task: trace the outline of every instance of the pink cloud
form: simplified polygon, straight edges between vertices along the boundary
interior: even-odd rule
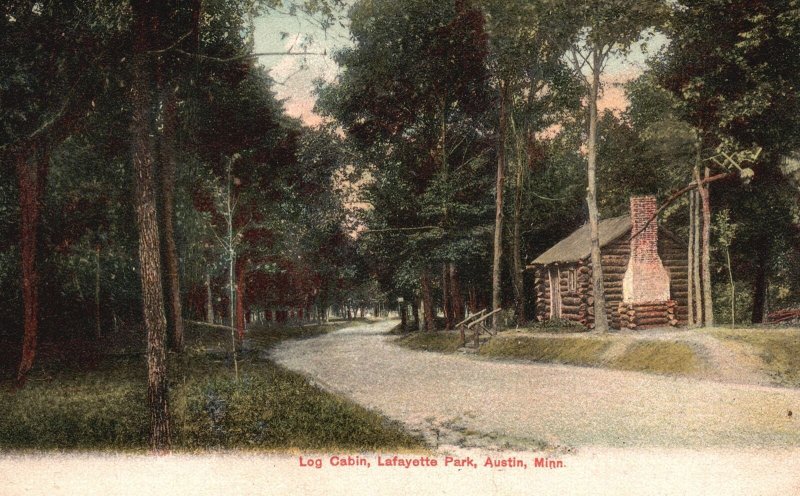
[[[284,103],[285,110],[288,115],[299,119],[306,125],[312,127],[318,126],[324,122],[323,118],[314,112],[315,99],[309,96],[307,97],[295,97],[287,99]]]
[[[599,113],[608,110],[617,113],[621,112],[627,109],[630,103],[624,89],[624,84],[634,79],[640,75],[640,71],[632,68],[609,74],[602,78],[603,88],[598,104]]]
[[[270,74],[276,83],[275,87],[276,95],[279,99],[284,100],[284,106],[288,115],[301,119],[306,125],[316,126],[322,123],[323,119],[313,111],[316,99],[313,93],[314,81],[320,79],[331,82],[335,77],[337,70],[335,63],[326,55],[310,55],[306,56],[286,55],[270,69]],[[298,45],[300,40],[292,38],[287,41],[285,49],[289,50]],[[325,47],[313,45],[308,47],[309,52],[324,52]]]

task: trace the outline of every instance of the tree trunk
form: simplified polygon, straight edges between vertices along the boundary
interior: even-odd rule
[[[596,169],[597,145],[597,105],[600,77],[601,61],[597,49],[593,50],[592,81],[590,85],[588,102],[589,106],[588,164],[588,171],[587,204],[589,216],[591,247],[592,275],[594,303],[594,322],[596,331],[603,333],[608,332],[608,327],[603,279],[603,273],[599,235],[599,214],[597,206],[597,197],[596,192],[597,188]]]
[[[231,329],[231,341],[235,380],[238,382],[238,367],[236,325],[235,317],[236,309],[235,303],[236,299],[236,276],[235,272],[236,258],[233,229],[233,220],[234,213],[233,208],[233,186],[232,169],[235,158],[231,157],[227,162],[227,184],[226,207],[227,235],[227,246],[229,258],[228,278],[229,288],[229,306],[228,310],[229,320],[229,325]]]
[[[474,314],[480,311],[478,301],[476,289],[474,284],[469,284],[469,309],[471,314]]]
[[[752,323],[764,323],[767,312],[768,273],[769,255],[769,244],[760,244],[759,249],[755,277],[753,283],[753,300]]]
[[[36,256],[38,240],[38,230],[41,212],[41,198],[49,157],[48,150],[34,148],[32,154],[19,151],[14,157],[19,187],[21,272],[23,304],[23,333],[22,354],[17,373],[17,386],[21,387],[25,384],[28,373],[32,367],[35,359],[38,339],[38,268],[36,262]]]
[[[496,210],[494,236],[492,282],[492,309],[497,311],[501,306],[501,271],[502,249],[503,211],[503,198],[505,179],[506,153],[505,151],[507,122],[506,107],[507,87],[501,82],[500,89],[500,99],[497,152],[496,197]],[[499,314],[493,314],[492,328],[496,330],[499,322]]]
[[[694,281],[694,292],[695,322],[698,325],[702,325],[703,319],[703,300],[700,264],[701,264],[700,245],[700,203],[699,192],[693,192],[694,198],[694,209],[693,213],[694,231],[694,247],[693,251],[694,255],[693,259],[694,265],[692,268],[692,277]]]
[[[688,293],[687,300],[687,310],[688,308],[687,324],[691,326],[695,325],[694,298],[695,292],[694,281],[692,275],[695,262],[694,242],[695,232],[695,219],[694,212],[695,194],[693,190],[689,195],[689,238],[687,250],[688,269],[687,280]]]
[[[512,221],[512,238],[511,242],[512,260],[512,282],[514,291],[516,322],[518,326],[523,326],[527,320],[525,305],[524,274],[525,267],[522,261],[521,248],[521,217],[523,182],[525,169],[520,157],[518,161],[515,177],[514,202],[514,207]]]
[[[728,246],[725,247],[726,260],[728,271],[730,288],[731,310],[731,328],[735,328],[736,316],[736,304],[735,283],[731,263],[730,250]]]
[[[206,273],[206,277],[205,282],[207,299],[206,300],[206,321],[210,324],[214,324],[214,318],[213,295],[212,290],[211,277],[210,273]]]
[[[698,185],[698,189],[701,201],[702,213],[702,229],[701,238],[702,276],[703,302],[703,325],[709,327],[714,325],[713,308],[713,302],[711,284],[710,257],[710,235],[711,213],[709,189],[708,185],[703,185],[700,176],[699,169],[695,169],[695,179]],[[709,171],[706,167],[705,174],[705,179],[709,177]]]
[[[95,313],[95,338],[99,340],[102,336],[101,321],[100,286],[101,278],[101,269],[100,258],[101,250],[100,245],[95,245],[95,289],[94,293]]]
[[[134,172],[135,196],[134,203],[139,234],[139,245],[138,252],[142,290],[144,323],[147,332],[148,392],[150,419],[149,445],[152,451],[161,452],[169,450],[171,443],[165,342],[166,338],[166,323],[161,276],[160,245],[157,214],[156,191],[153,167],[152,119],[153,93],[151,86],[152,74],[150,63],[148,40],[155,37],[151,29],[155,19],[148,10],[154,8],[149,2],[132,2],[134,17],[134,31],[135,35],[130,94],[132,110],[130,129],[132,160]]]
[[[450,263],[449,266],[451,305],[454,323],[454,325],[461,321],[465,318],[465,307],[461,292],[461,287],[457,269],[454,263]]]
[[[432,294],[431,289],[430,275],[427,268],[423,270],[421,277],[421,289],[422,295],[425,326],[425,331],[430,332],[435,331],[435,325]]]
[[[401,328],[403,332],[408,331],[408,322],[406,302],[403,302],[399,304],[398,312],[401,320]]]
[[[451,299],[450,277],[447,263],[444,263],[442,273],[442,288],[443,292],[442,297],[442,306],[445,317],[445,330],[451,330],[455,324],[453,317]]]
[[[184,327],[181,304],[178,258],[175,236],[174,220],[175,212],[176,137],[177,127],[177,94],[173,87],[162,88],[163,120],[163,130],[161,134],[160,151],[160,162],[162,203],[163,243],[169,306],[170,326],[170,346],[173,351],[182,352],[184,345]]]
[[[412,314],[414,329],[419,331],[420,327],[419,306],[418,302],[415,298],[412,302]]]
[[[704,321],[706,326],[714,326],[713,299],[711,274],[710,265],[710,240],[711,218],[710,191],[710,186],[707,185],[701,188],[700,192],[702,200],[703,214],[703,237],[702,241],[703,245],[702,249],[703,261],[703,281],[704,303]],[[705,180],[710,176],[710,170],[706,166],[705,171]]]
[[[245,272],[243,263],[238,263],[237,266],[236,302],[236,330],[239,343],[241,343],[244,338],[245,330],[245,308],[244,303],[245,281]]]

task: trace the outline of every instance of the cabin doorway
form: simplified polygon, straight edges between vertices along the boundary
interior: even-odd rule
[[[551,267],[549,270],[549,277],[551,310],[550,319],[560,319],[562,314],[561,309],[560,275],[558,267]]]

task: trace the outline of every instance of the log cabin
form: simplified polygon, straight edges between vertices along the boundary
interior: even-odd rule
[[[642,329],[656,327],[686,325],[688,315],[688,261],[686,245],[668,231],[658,226],[657,220],[648,223],[657,210],[656,198],[652,196],[631,197],[629,215],[602,220],[599,225],[600,243],[607,316],[612,328]],[[592,283],[590,228],[587,223],[535,259],[527,268],[535,272],[536,314],[538,320],[565,319],[580,323],[589,328],[594,328],[594,293]]]

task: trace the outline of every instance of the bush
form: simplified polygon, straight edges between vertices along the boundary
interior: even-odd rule
[[[753,303],[752,298],[752,289],[750,285],[738,281],[735,285],[736,300],[735,305],[735,324],[738,326],[747,325],[751,324]],[[731,297],[729,284],[715,284],[713,290],[714,309],[715,321],[719,324],[731,325]]]

